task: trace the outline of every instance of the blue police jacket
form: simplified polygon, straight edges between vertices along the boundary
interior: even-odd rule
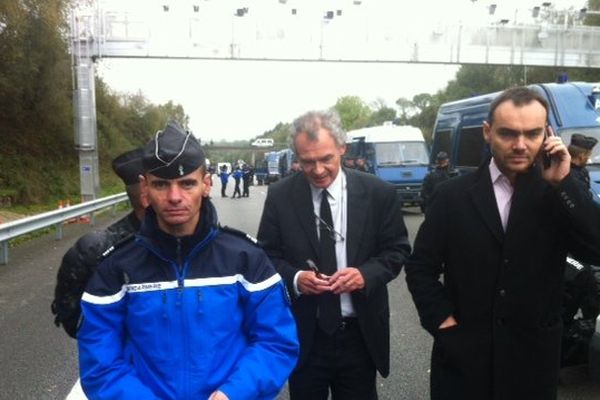
[[[227,183],[229,177],[229,173],[227,172],[221,172],[217,175],[219,176],[222,183]]]
[[[215,210],[210,201],[204,200],[200,223],[194,235],[177,238],[158,230],[155,213],[149,208],[141,230],[135,240],[123,245],[101,263],[88,285],[81,301],[83,318],[78,337],[81,382],[88,399],[207,399],[214,390],[221,390],[231,399],[274,399],[296,364],[299,350],[295,324],[284,285],[264,252],[248,240],[226,228],[218,227]]]

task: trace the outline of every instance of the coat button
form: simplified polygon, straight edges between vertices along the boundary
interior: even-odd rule
[[[505,297],[506,293],[507,292],[503,289],[502,288],[499,292],[499,294],[501,297]]]
[[[499,326],[503,326],[505,321],[504,320],[503,318],[499,318],[496,320],[496,324]]]

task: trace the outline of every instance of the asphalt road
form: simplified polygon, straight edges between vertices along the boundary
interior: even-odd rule
[[[88,225],[73,224],[65,226],[63,240],[56,241],[53,234],[46,235],[11,249],[9,264],[0,268],[0,399],[65,399],[78,378],[76,343],[61,330],[54,326],[50,308],[57,270],[63,254],[79,236],[92,229],[98,229],[106,226],[122,214],[100,216],[95,228]],[[388,378],[379,380],[379,392],[381,400],[411,400],[428,399],[429,359],[431,340],[428,334],[421,328],[402,273],[396,280],[390,283],[391,321],[391,372]],[[251,198],[233,199],[220,197],[220,185],[215,178],[214,199],[222,225],[228,225],[255,235],[257,230],[267,187],[263,186],[251,186]],[[590,383],[583,367],[562,371],[563,383],[559,389],[559,400],[600,400],[600,384]],[[405,218],[411,241],[415,235],[422,218],[417,209],[406,209]],[[234,187],[230,183],[227,193],[231,193]]]

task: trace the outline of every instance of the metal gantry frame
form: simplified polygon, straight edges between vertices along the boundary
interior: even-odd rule
[[[144,8],[137,11],[105,8],[103,0],[79,0],[71,15],[71,36],[75,121],[75,141],[80,158],[81,193],[84,200],[97,199],[99,189],[94,74],[94,61],[99,58],[154,58],[330,62],[474,64],[579,67],[600,68],[600,28],[575,24],[573,16],[565,12],[563,18],[534,18],[531,23],[509,23],[507,19],[475,25],[459,21],[416,30],[398,23],[388,17],[384,24],[369,13],[369,2],[354,1],[345,9],[320,9],[309,15],[303,8],[305,3],[292,0],[247,1],[228,10],[218,0],[143,1]],[[546,14],[551,11],[546,7],[541,12]],[[598,12],[585,10],[588,15]]]

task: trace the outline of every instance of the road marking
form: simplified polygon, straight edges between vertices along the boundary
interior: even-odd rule
[[[80,383],[80,379],[79,378],[67,396],[65,400],[87,400],[87,398],[82,388]]]

